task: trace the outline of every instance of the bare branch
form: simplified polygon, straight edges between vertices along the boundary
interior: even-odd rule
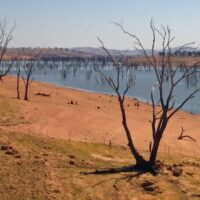
[[[169,120],[177,111],[178,111],[184,106],[186,102],[187,102],[194,97],[195,94],[200,91],[200,89],[197,89],[189,95],[175,110],[171,113],[170,114],[168,117]]]
[[[15,27],[15,25],[14,24],[8,32],[7,31],[7,23],[4,19],[4,21],[0,21],[0,68],[1,66],[0,75],[0,80],[5,76],[7,75],[13,65],[14,61],[14,60],[11,59],[9,64],[7,65],[1,62],[5,60],[5,56],[7,51],[7,48],[12,39],[12,34]],[[7,60],[9,61],[8,57]]]

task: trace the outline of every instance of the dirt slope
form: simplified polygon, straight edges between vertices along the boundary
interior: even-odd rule
[[[159,159],[164,160],[166,166],[170,167],[175,163],[180,165],[183,170],[182,176],[177,177],[173,176],[171,171],[165,168],[162,174],[156,177],[148,173],[145,174],[136,172],[120,173],[116,174],[86,175],[82,173],[112,168],[116,168],[128,165],[133,164],[132,158],[128,150],[118,146],[110,148],[109,146],[98,144],[92,144],[81,142],[70,142],[65,140],[51,139],[39,136],[26,134],[0,131],[0,200],[28,200],[32,199],[45,200],[95,200],[146,200],[171,199],[175,200],[192,199],[200,199],[200,167],[199,160],[186,157],[178,158],[173,156],[167,157],[160,155]],[[10,148],[5,151],[5,147]]]

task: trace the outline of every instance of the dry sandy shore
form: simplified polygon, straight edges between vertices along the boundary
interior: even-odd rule
[[[29,101],[17,100],[16,97],[16,79],[13,77],[5,77],[3,83],[0,83],[0,97],[2,98],[6,97],[11,103],[16,104],[19,108],[16,115],[13,117],[23,119],[22,122],[14,126],[8,126],[5,128],[12,130],[15,128],[15,130],[25,133],[32,133],[57,138],[77,140],[81,140],[91,142],[109,143],[110,141],[117,144],[126,145],[126,138],[121,123],[121,117],[116,98],[110,95],[98,94],[63,88],[52,85],[34,81],[30,87]],[[170,122],[162,141],[160,152],[170,153],[174,152],[181,156],[183,155],[196,156],[200,157],[200,116],[183,112],[179,112]],[[140,103],[139,107],[135,106],[136,100],[130,99],[126,99],[126,106],[128,123],[132,132],[133,138],[139,149],[147,150],[149,143],[151,140],[151,125],[149,121],[151,118],[151,105]],[[185,129],[185,133],[198,140],[195,142],[188,140],[177,140],[181,130],[181,126]],[[39,93],[43,93],[50,94],[50,97],[38,96],[34,94]],[[23,84],[21,80],[21,96],[23,96]],[[70,104],[72,100],[74,104]]]

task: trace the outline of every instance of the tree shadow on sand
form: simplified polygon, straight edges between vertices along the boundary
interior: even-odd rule
[[[136,166],[130,165],[131,166],[126,166],[113,168],[98,170],[97,168],[95,171],[89,172],[80,172],[81,174],[86,175],[100,175],[113,174],[125,172],[137,172],[136,174],[132,175],[132,176],[136,177],[141,175],[147,173],[147,171],[141,170],[139,170]]]

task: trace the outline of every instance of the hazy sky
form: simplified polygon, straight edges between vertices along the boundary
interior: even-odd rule
[[[87,46],[98,47],[97,35],[100,37],[108,48],[123,49],[129,49],[133,48],[132,40],[126,36],[115,26],[110,22],[119,22],[122,20],[126,29],[140,36],[147,48],[150,46],[151,38],[151,33],[149,27],[149,22],[152,17],[156,25],[164,24],[170,26],[176,38],[175,46],[187,42],[195,41],[199,46],[200,42],[200,0],[0,0],[0,18],[8,20],[10,26],[16,21],[16,27],[14,33],[14,39],[11,46],[54,47],[74,47]]]

